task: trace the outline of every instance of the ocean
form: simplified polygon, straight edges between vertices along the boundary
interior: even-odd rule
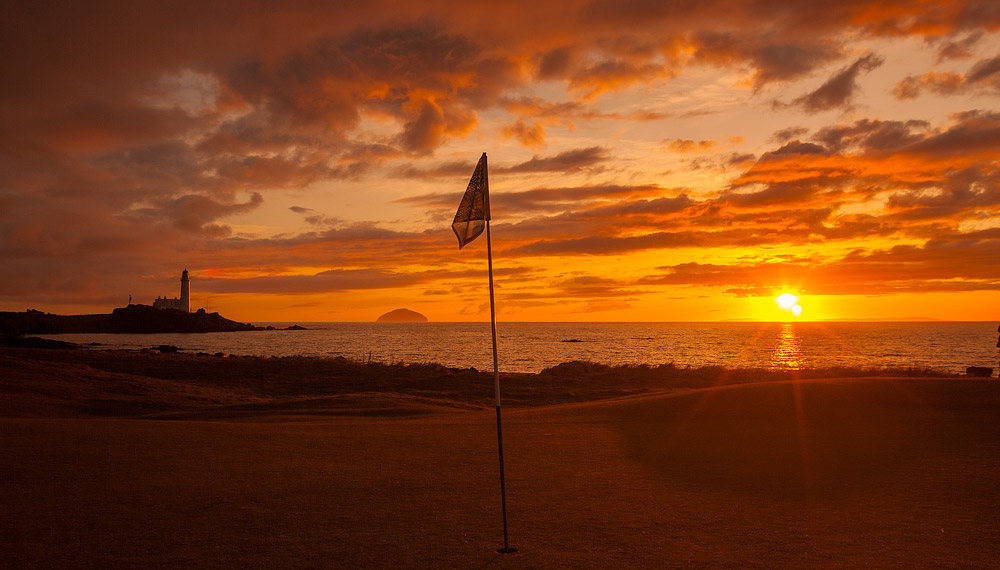
[[[997,322],[972,322],[871,323],[867,322],[717,323],[498,323],[499,369],[506,372],[535,372],[564,362],[583,360],[613,365],[635,364],[691,366],[718,365],[733,368],[793,369],[838,366],[874,366],[930,368],[952,373],[964,372],[967,366],[998,367]],[[182,334],[69,334],[40,336],[103,348],[143,349],[164,344],[176,346],[186,352],[224,353],[233,355],[346,357],[353,360],[398,363],[440,362],[444,366],[493,370],[490,323],[298,323],[309,330]],[[255,323],[283,327],[293,323]]]

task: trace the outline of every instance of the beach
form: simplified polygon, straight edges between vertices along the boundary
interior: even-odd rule
[[[504,436],[510,540],[518,553],[501,555],[502,533],[491,373],[428,364],[403,366],[309,358],[263,359],[141,352],[0,349],[4,516],[0,565],[10,568],[316,568],[893,568],[992,568],[1000,548],[1000,381],[953,376],[855,375],[792,373],[768,375],[715,368],[617,367],[572,363],[538,374],[504,374]]]

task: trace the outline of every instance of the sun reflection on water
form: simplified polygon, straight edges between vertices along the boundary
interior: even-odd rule
[[[777,344],[772,355],[772,363],[774,367],[796,370],[800,369],[800,358],[799,339],[795,336],[794,324],[790,323],[782,323],[777,339]]]

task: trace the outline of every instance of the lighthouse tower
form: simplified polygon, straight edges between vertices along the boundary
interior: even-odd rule
[[[180,306],[180,310],[190,313],[190,280],[188,271],[186,268],[182,273],[181,279]]]

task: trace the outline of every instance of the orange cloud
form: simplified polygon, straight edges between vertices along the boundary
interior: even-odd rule
[[[1000,57],[995,57],[977,62],[966,74],[930,71],[920,76],[909,76],[898,82],[893,92],[897,98],[903,100],[914,99],[920,96],[922,92],[927,91],[946,96],[974,91],[983,91],[1000,93]]]
[[[667,142],[667,148],[671,151],[681,153],[688,153],[702,151],[702,152],[710,150],[718,144],[718,141],[710,140],[706,140],[696,141],[688,139],[673,139]]]
[[[505,138],[515,138],[523,145],[534,148],[544,146],[545,142],[545,131],[542,125],[536,122],[529,125],[523,120],[519,120],[514,123],[505,127],[503,132]]]

